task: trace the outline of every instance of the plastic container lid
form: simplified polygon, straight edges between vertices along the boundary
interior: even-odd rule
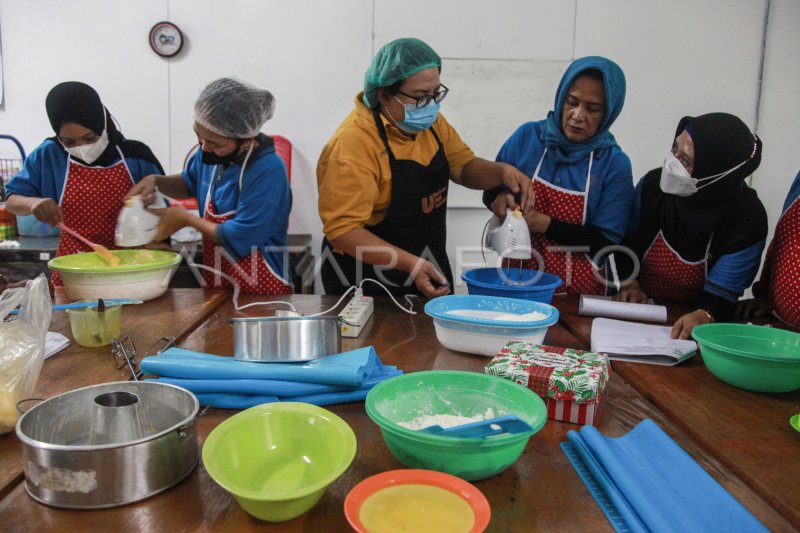
[[[552,325],[558,321],[559,311],[551,305],[540,302],[495,296],[473,295],[447,295],[430,300],[424,307],[425,313],[434,318],[460,323],[498,327],[527,329]],[[545,318],[537,320],[507,320],[456,315],[451,311],[468,310],[496,312],[519,315],[537,312],[544,314]]]

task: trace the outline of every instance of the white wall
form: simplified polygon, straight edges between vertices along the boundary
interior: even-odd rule
[[[758,132],[765,142],[764,160],[753,181],[774,223],[791,180],[800,167],[800,130],[793,117],[800,116],[798,57],[800,53],[800,4],[795,0],[673,0],[666,2],[631,0],[499,0],[491,3],[480,0],[406,0],[401,3],[376,0],[217,1],[207,0],[71,0],[0,0],[0,29],[4,66],[5,107],[0,110],[0,132],[15,134],[29,151],[51,133],[43,105],[46,93],[58,82],[74,78],[94,85],[128,137],[147,142],[168,170],[177,172],[192,141],[192,104],[205,83],[219,76],[236,76],[271,90],[277,96],[277,113],[264,131],[286,136],[294,143],[292,187],[296,197],[289,231],[314,234],[316,250],[322,237],[317,213],[315,166],[321,148],[350,108],[374,50],[393,38],[412,35],[428,41],[444,58],[443,80],[452,90],[442,110],[480,156],[492,158],[504,140],[520,122],[542,119],[551,106],[557,80],[570,60],[585,55],[608,55],[625,70],[628,86],[626,106],[612,131],[632,159],[636,178],[660,163],[667,152],[676,123],[681,116],[722,110],[735,113],[753,128],[756,114],[765,9],[770,7]],[[479,192],[454,189],[449,210],[449,248],[454,259],[456,247],[479,246],[480,231],[489,214],[479,207]],[[188,42],[179,56],[168,61],[150,52],[147,37],[151,25],[168,19],[181,27]]]

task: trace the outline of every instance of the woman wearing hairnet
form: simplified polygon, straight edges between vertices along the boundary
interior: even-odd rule
[[[524,262],[524,266],[542,269],[561,277],[565,284],[558,290],[572,294],[606,294],[607,279],[613,279],[613,274],[607,272],[605,261],[597,260],[597,254],[609,246],[619,244],[625,233],[627,218],[633,195],[632,164],[609,130],[622,110],[626,92],[625,75],[616,63],[603,57],[592,56],[577,59],[570,64],[558,85],[553,109],[544,120],[524,123],[503,143],[496,160],[513,164],[532,177],[536,200],[535,207],[523,213],[531,233],[532,260]],[[484,193],[484,202],[497,216],[502,216],[513,199],[511,193],[494,190]],[[565,248],[570,246],[589,252],[567,255]]]
[[[429,46],[418,39],[406,38],[389,42],[378,51],[365,75],[364,91],[355,97],[355,107],[324,147],[317,166],[319,210],[324,230],[322,280],[327,294],[340,294],[363,278],[373,278],[385,283],[393,294],[420,293],[432,298],[450,292],[452,275],[446,252],[446,206],[449,180],[474,189],[486,189],[503,185],[520,194],[524,205],[532,202],[530,180],[514,167],[477,158],[438,110],[448,90],[440,81],[441,59]],[[369,285],[364,286],[365,292],[376,294],[382,289]]]
[[[163,172],[162,167],[150,149],[144,143],[126,139],[118,129],[95,89],[81,81],[62,82],[51,89],[45,100],[46,111],[55,136],[47,139],[26,158],[23,168],[7,185],[9,211],[18,215],[34,215],[37,219],[53,226],[63,223],[91,241],[114,249],[114,235],[117,217],[123,205],[123,198],[132,185],[154,172]],[[55,255],[59,256],[91,251],[87,245],[63,231]],[[62,284],[58,272],[53,272],[53,284],[58,286]]]
[[[260,132],[261,127],[273,115],[274,99],[271,93],[232,79],[222,78],[211,82],[201,93],[194,107],[194,129],[200,147],[189,160],[182,174],[145,177],[128,195],[141,194],[146,205],[154,200],[156,187],[168,196],[179,198],[196,197],[200,206],[200,218],[181,208],[151,209],[161,216],[155,240],[164,239],[181,228],[191,226],[203,234],[203,260],[206,266],[219,270],[236,280],[243,292],[254,294],[289,294],[293,292],[284,255],[288,243],[287,230],[292,197],[284,164],[275,151],[273,139]],[[204,278],[209,287],[230,287],[229,282],[217,275],[204,271]]]

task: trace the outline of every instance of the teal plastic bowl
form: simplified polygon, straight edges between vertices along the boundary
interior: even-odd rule
[[[543,400],[532,391],[511,381],[497,377],[473,372],[453,371],[427,371],[401,375],[382,382],[370,391],[365,402],[366,413],[380,428],[384,441],[396,459],[407,467],[435,470],[455,475],[468,481],[484,479],[497,474],[512,465],[522,453],[530,437],[542,428],[547,418],[546,406]],[[506,434],[483,438],[463,438],[435,435],[403,427],[397,422],[408,422],[424,415],[458,415],[468,417],[483,415],[491,408],[495,417],[515,414],[532,426],[533,431],[519,434]]]
[[[718,378],[736,387],[756,392],[782,393],[800,389],[800,334],[778,328],[762,326],[727,323],[701,324],[693,329],[692,335],[698,343],[704,361],[709,371]]]

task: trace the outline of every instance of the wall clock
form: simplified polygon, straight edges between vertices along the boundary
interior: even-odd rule
[[[170,22],[162,21],[154,25],[150,30],[149,39],[150,45],[154,52],[163,57],[169,58],[178,54],[182,48],[184,40],[182,33],[176,25]]]

